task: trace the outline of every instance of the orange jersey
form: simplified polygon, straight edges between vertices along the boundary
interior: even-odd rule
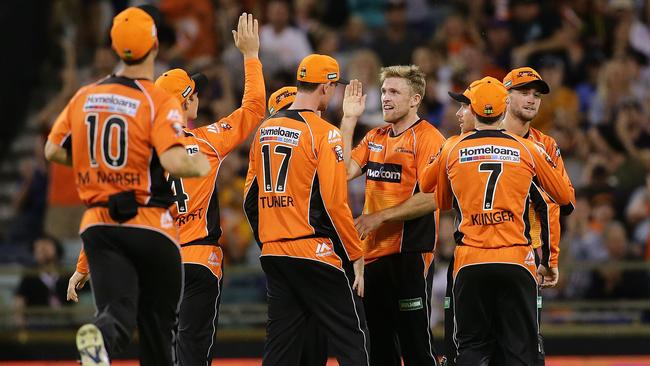
[[[372,213],[401,204],[420,190],[420,180],[423,176],[423,172],[430,158],[438,152],[445,139],[436,128],[424,120],[420,120],[400,134],[394,137],[391,125],[370,130],[352,152],[351,157],[366,174],[365,202],[363,212],[365,214]],[[384,224],[365,238],[363,242],[365,259],[371,259],[402,252],[418,252],[433,251],[437,237],[437,218],[439,211],[431,214],[403,222],[389,222]]]
[[[171,204],[172,194],[157,156],[174,146],[183,144],[177,137],[182,133],[182,112],[178,101],[164,91],[156,88],[150,80],[137,80],[113,75],[79,90],[56,120],[48,138],[50,142],[68,149],[72,153],[73,166],[79,198],[88,206],[105,205],[110,195],[124,191],[134,191],[138,202],[142,206],[135,217],[121,225],[144,227],[161,232],[176,241],[177,233],[167,207]],[[80,227],[80,232],[93,225],[118,225],[108,216],[108,208],[94,207],[85,212]],[[78,272],[88,273],[88,265],[82,250],[77,267]]]
[[[553,267],[557,266],[559,252],[560,230],[559,218],[561,209],[540,186],[534,178],[529,192],[530,204],[528,215],[528,219],[530,223],[530,237],[533,248],[542,247],[542,255],[541,262]],[[570,213],[575,199],[574,189],[566,172],[558,147],[553,138],[531,128],[530,133],[523,137],[530,140],[543,149],[568,184],[571,192],[571,202],[563,207],[564,211]],[[442,160],[432,159],[431,163],[426,167],[422,186],[423,192],[431,192],[435,190],[438,178],[439,165]],[[446,143],[451,145],[457,142],[462,137],[457,135],[450,138]]]
[[[526,246],[531,245],[528,196],[534,179],[538,182],[540,187],[558,204],[569,204],[573,196],[569,182],[556,167],[550,157],[540,148],[532,142],[501,130],[484,130],[470,132],[449,140],[444,146],[434,163],[437,169],[429,170],[430,174],[438,174],[436,188],[436,198],[441,209],[457,209],[457,231],[454,237],[459,245],[485,249],[494,249],[513,246]]]
[[[560,235],[560,211],[564,214],[569,214],[573,209],[575,201],[574,187],[570,184],[570,189],[572,193],[571,203],[561,208],[534,182],[530,192],[531,209],[529,211],[529,217],[531,225],[530,231],[533,248],[542,247],[542,252],[541,263],[553,267],[557,267],[558,263]],[[544,134],[535,128],[530,128],[528,133],[524,137],[541,147],[551,159],[565,178],[570,183],[558,145],[553,138]]]
[[[112,76],[80,89],[57,118],[48,138],[50,142],[63,147],[71,146],[73,165],[79,197],[87,206],[106,203],[109,195],[123,191],[134,190],[139,204],[167,207],[171,204],[171,190],[166,182],[158,156],[172,146],[182,144],[178,137],[182,132],[182,112],[178,101],[167,93],[157,88],[148,80],[137,80],[116,76]]]
[[[361,247],[347,200],[346,170],[343,155],[343,144],[340,131],[310,110],[282,110],[264,121],[255,135],[251,148],[249,166],[245,187],[244,209],[256,239],[262,247],[262,255],[282,255],[326,261],[328,257],[337,257],[352,261],[362,257]],[[317,244],[312,239],[321,239]],[[311,246],[307,251],[304,246]]]
[[[170,208],[179,231],[181,244],[216,244],[221,235],[218,195],[216,184],[220,164],[227,155],[248,137],[264,117],[266,100],[264,83],[261,62],[257,59],[250,59],[245,62],[245,89],[241,107],[226,117],[210,125],[186,131],[185,146],[189,154],[194,154],[199,151],[206,155],[211,164],[211,171],[206,177],[194,178],[169,178],[174,194],[175,204]]]

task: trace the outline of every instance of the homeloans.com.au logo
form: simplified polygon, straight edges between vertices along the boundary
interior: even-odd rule
[[[520,150],[513,148],[504,146],[492,145],[482,145],[459,149],[459,155],[460,163],[488,160],[495,161],[520,162]]]
[[[269,127],[265,127],[260,129],[260,142],[268,142],[272,141],[281,142],[296,146],[298,145],[298,141],[301,134],[301,131],[288,128],[280,126],[273,126]]]

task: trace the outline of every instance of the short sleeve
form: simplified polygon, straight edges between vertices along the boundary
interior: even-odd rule
[[[358,145],[354,147],[351,153],[351,159],[354,160],[362,169],[367,164],[369,157],[369,141],[374,131],[369,131],[364,137]]]
[[[183,125],[183,113],[179,103],[175,98],[170,97],[165,99],[161,106],[156,113],[154,119],[150,137],[158,156],[170,148],[177,145],[182,145],[182,141],[178,138],[184,136]]]

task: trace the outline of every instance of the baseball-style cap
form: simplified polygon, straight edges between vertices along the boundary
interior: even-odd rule
[[[529,67],[521,67],[510,71],[503,79],[503,84],[507,90],[521,88],[525,86],[530,87],[535,87],[541,94],[547,94],[551,91],[548,85],[535,70]]]
[[[463,93],[457,93],[449,91],[448,94],[451,98],[460,103],[463,103],[469,105],[471,104],[471,98],[472,88],[474,88],[479,84],[480,84],[482,80],[474,80],[467,88]]]
[[[478,115],[485,117],[497,117],[505,112],[506,106],[507,91],[503,84],[498,80],[492,77],[485,77],[474,87],[472,89],[470,98],[472,110]]]
[[[271,115],[293,103],[295,99],[297,92],[297,87],[287,86],[289,87],[282,87],[270,95],[268,102],[268,110]]]
[[[141,59],[148,53],[157,41],[157,31],[154,20],[147,12],[140,8],[136,7],[129,7],[114,17],[110,34],[113,48],[120,58],[128,61]]]
[[[190,95],[197,93],[203,90],[207,84],[207,77],[200,73],[194,74],[191,76],[185,71],[181,69],[172,69],[162,74],[155,82],[155,86],[162,88],[178,99],[180,103],[185,102]]]
[[[312,54],[305,57],[300,64],[297,71],[297,81],[322,84],[333,82],[337,82],[343,84],[348,84],[349,82],[340,78],[340,73],[339,66],[336,60],[330,56],[318,54]]]

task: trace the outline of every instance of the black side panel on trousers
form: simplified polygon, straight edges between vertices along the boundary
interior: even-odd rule
[[[388,366],[401,365],[401,357],[405,366],[416,365],[437,365],[437,358],[433,343],[433,338],[430,328],[430,302],[433,274],[433,263],[425,276],[422,253],[402,253],[383,257],[367,265],[365,271],[365,290],[364,303],[372,345],[371,366],[384,365]]]
[[[453,338],[454,334],[453,289],[453,279],[454,257],[452,254],[447,272],[447,280],[444,303],[444,348],[445,346],[444,354],[447,361],[446,366],[454,366],[455,364],[456,353],[457,349]]]
[[[286,257],[262,256],[260,260],[267,277],[268,301],[268,314],[267,333],[263,361],[263,366],[292,366],[300,364],[305,343],[314,342],[311,321],[312,317],[317,320],[319,328],[325,332],[330,342],[332,352],[341,366],[368,366],[369,338],[361,298],[352,291],[353,274],[348,271],[344,272],[326,264],[312,260]]]
[[[175,350],[178,305],[182,290],[183,273],[179,249],[168,237],[156,231],[139,228],[116,226],[94,226],[85,230],[81,235],[89,264],[94,298],[98,311],[95,323],[101,331],[110,357],[113,358],[123,350],[130,341],[131,335],[137,324],[140,336],[140,361],[143,366],[164,366],[177,364]]]
[[[533,277],[525,268],[512,264],[478,264],[461,268],[456,276],[453,288],[458,356],[455,363],[459,366],[488,366],[497,349],[498,366],[527,366],[536,364],[538,356],[538,331],[536,306],[537,286]]]
[[[453,338],[454,334],[454,329],[453,274],[454,258],[452,255],[447,275],[447,283],[445,296],[444,325],[445,338],[444,342],[445,346],[445,354],[446,362],[443,366],[456,366],[455,360],[457,353],[457,349]],[[503,358],[504,353],[498,345],[493,351],[489,366],[498,366],[504,364]],[[545,363],[545,357],[543,349],[543,338],[539,333],[539,345],[537,361],[534,366],[543,366]],[[540,310],[538,307],[537,312],[537,325],[540,321]],[[536,263],[538,263],[539,258],[535,250]]]
[[[212,357],[211,353],[214,343],[218,321],[218,314],[221,296],[222,281],[213,274],[208,268],[198,264],[184,263],[185,282],[179,317],[179,337],[177,345],[180,366],[202,366],[211,364]]]

